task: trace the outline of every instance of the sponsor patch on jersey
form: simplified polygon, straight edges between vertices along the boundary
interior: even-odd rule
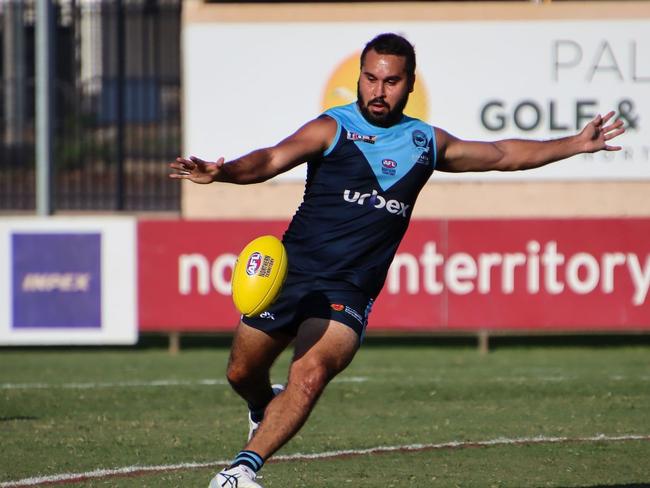
[[[428,140],[425,133],[420,130],[416,130],[412,132],[412,140],[415,146],[420,147],[424,147],[428,144]]]
[[[255,275],[257,271],[260,267],[262,263],[262,254],[259,252],[254,252],[249,258],[247,262],[246,269],[246,273],[250,276]]]
[[[382,173],[390,176],[394,176],[396,174],[397,162],[391,159],[383,159],[382,162]]]
[[[424,150],[420,155],[416,162],[416,164],[421,164],[426,165],[430,164],[430,158],[428,150]]]
[[[358,204],[359,206],[369,205],[377,209],[383,209],[391,214],[401,216],[406,219],[410,205],[404,203],[397,200],[391,199],[388,200],[380,194],[377,190],[373,189],[372,193],[363,193],[346,189],[343,194],[343,199],[347,202]]]
[[[371,135],[365,135],[361,134],[351,131],[347,131],[347,139],[353,141],[358,141],[371,144],[375,144],[377,136]]]

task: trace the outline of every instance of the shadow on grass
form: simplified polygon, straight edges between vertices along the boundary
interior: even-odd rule
[[[625,347],[637,345],[650,346],[650,333],[644,334],[564,334],[542,335],[500,334],[490,335],[489,340],[490,349],[504,348],[537,347]],[[477,334],[471,333],[452,335],[430,334],[387,334],[379,332],[370,331],[365,338],[363,347],[412,346],[445,347],[457,347],[461,348],[477,346]],[[232,342],[232,334],[187,333],[180,336],[180,348],[229,348]],[[169,338],[167,334],[159,334],[149,333],[142,334],[136,348],[142,349],[157,348],[163,348],[169,346]]]
[[[30,416],[23,416],[17,415],[19,416],[6,416],[0,417],[0,422],[21,421],[28,421],[39,420],[39,418],[38,417]]]
[[[556,487],[559,488],[650,488],[650,483],[633,483],[631,484],[622,484],[600,485],[587,485],[575,487]]]
[[[650,346],[650,333],[609,334],[605,333],[563,334],[538,334],[527,335],[521,332],[509,333],[498,332],[489,335],[489,350],[528,347],[608,347]],[[388,333],[370,330],[364,340],[364,348],[395,346],[472,348],[478,346],[477,333],[473,332],[467,333],[460,332],[447,335],[438,333],[414,333],[408,334]],[[171,343],[168,333],[154,333],[148,332],[140,335],[138,343],[134,346],[10,346],[2,349],[7,350],[47,350],[51,351],[82,350],[134,350],[167,349]],[[179,345],[181,349],[222,348],[230,348],[232,341],[232,333],[181,333],[179,337]]]

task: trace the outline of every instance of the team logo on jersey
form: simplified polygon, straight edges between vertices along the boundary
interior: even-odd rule
[[[390,176],[394,176],[396,173],[397,162],[391,159],[383,159],[382,162],[382,173]]]
[[[424,132],[420,130],[415,130],[412,134],[412,140],[415,146],[420,147],[424,147],[428,144],[428,140]]]
[[[371,135],[364,135],[354,132],[348,130],[347,133],[347,139],[353,141],[358,141],[371,144],[375,144],[377,136]]]
[[[391,214],[401,216],[406,219],[407,215],[407,211],[410,207],[410,206],[394,199],[388,200],[378,193],[378,191],[373,189],[372,193],[361,193],[357,191],[352,192],[351,190],[346,189],[343,194],[344,201],[357,204],[362,206],[367,204],[377,209],[384,209]]]

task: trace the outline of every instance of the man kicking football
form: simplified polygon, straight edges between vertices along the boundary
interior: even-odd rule
[[[613,121],[614,112],[594,118],[578,135],[549,141],[505,140],[490,142],[464,141],[424,122],[402,114],[414,86],[416,62],[413,46],[403,37],[393,34],[381,34],[368,43],[361,54],[357,102],[328,110],[273,147],[259,149],[230,162],[207,162],[195,157],[178,159],[170,165],[174,171],[171,177],[201,183],[223,182],[241,184],[260,183],[307,161],[308,166],[305,196],[282,239],[288,253],[289,273],[279,298],[264,314],[253,318],[242,317],[234,338],[227,373],[228,382],[249,405],[250,437],[231,465],[212,478],[210,488],[261,488],[255,479],[264,462],[293,437],[304,424],[327,384],[350,363],[361,343],[372,304],[382,288],[391,261],[408,226],[416,198],[434,170],[450,172],[492,171],[515,171],[535,168],[579,154],[622,149],[607,143],[624,132],[622,120]],[[295,348],[286,386],[270,385],[270,367],[293,339]]]

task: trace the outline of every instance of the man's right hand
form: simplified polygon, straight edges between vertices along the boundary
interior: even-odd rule
[[[177,171],[169,174],[169,177],[175,179],[186,179],[199,184],[205,184],[212,183],[216,178],[224,164],[224,157],[220,158],[215,162],[208,162],[196,157],[192,156],[189,159],[178,157],[175,162],[170,163],[169,167]]]

